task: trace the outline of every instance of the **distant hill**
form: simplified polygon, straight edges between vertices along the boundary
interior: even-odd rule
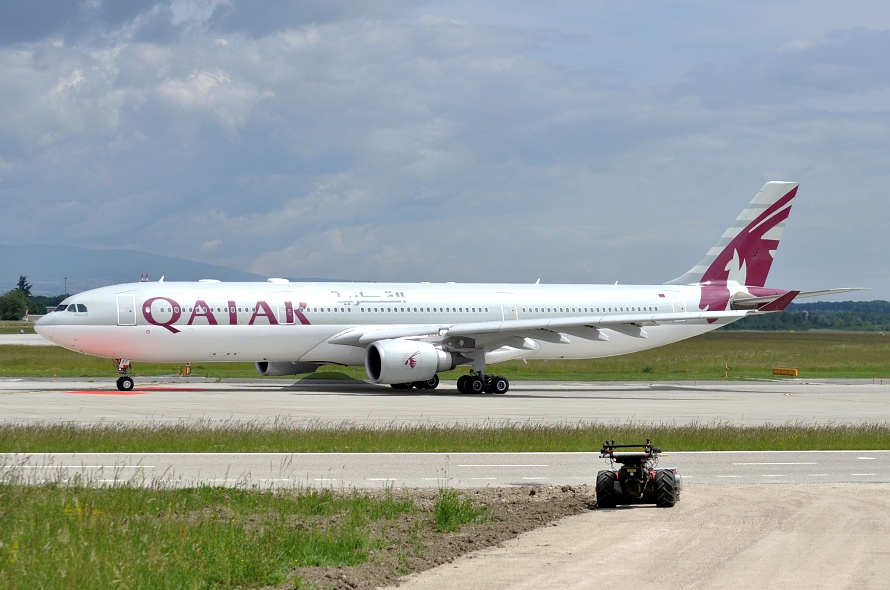
[[[75,293],[102,286],[139,281],[141,274],[148,274],[150,280],[156,281],[165,275],[165,280],[196,280],[204,278],[226,281],[265,281],[266,277],[229,268],[177,258],[127,250],[97,250],[64,246],[41,245],[19,246],[0,245],[0,294],[16,287],[20,275],[26,276],[34,295],[52,296],[64,293],[64,277],[68,277],[67,286],[68,293]]]

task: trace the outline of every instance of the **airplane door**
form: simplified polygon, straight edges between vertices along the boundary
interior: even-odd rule
[[[670,304],[670,311],[675,312],[686,312],[686,305],[685,300],[681,297],[677,298],[678,293],[666,291],[667,297]]]
[[[517,311],[515,303],[513,299],[513,293],[498,293],[501,297],[502,316],[503,320],[509,320],[518,319]]]
[[[118,321],[118,325],[125,326],[136,326],[135,301],[135,296],[132,294],[117,294]]]
[[[295,318],[293,298],[292,293],[288,292],[276,292],[275,295],[277,301],[278,311],[278,318],[279,324],[287,324],[291,325],[295,323]]]

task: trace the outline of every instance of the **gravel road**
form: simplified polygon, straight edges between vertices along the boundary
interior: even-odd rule
[[[823,484],[815,485],[687,485],[680,502],[672,510],[643,506],[591,511],[559,520],[557,524],[536,529],[498,546],[471,553],[452,562],[403,579],[399,589],[443,589],[633,588],[637,590],[679,588],[845,588],[868,589],[887,588],[890,577],[890,484]]]

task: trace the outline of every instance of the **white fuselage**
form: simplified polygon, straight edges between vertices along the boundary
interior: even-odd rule
[[[146,362],[307,362],[323,364],[362,365],[366,343],[359,337],[370,332],[380,335],[391,329],[395,337],[433,337],[455,326],[489,326],[508,321],[579,320],[579,324],[599,324],[601,319],[600,339],[579,331],[554,329],[540,338],[531,337],[524,347],[500,347],[485,351],[489,363],[513,358],[566,359],[606,357],[657,347],[713,330],[743,316],[702,319],[691,317],[689,311],[697,311],[702,287],[669,285],[628,286],[612,285],[422,284],[346,283],[293,283],[276,281],[265,283],[184,282],[134,283],[95,289],[65,299],[66,310],[49,314],[37,323],[38,333],[67,348],[95,356]],[[643,329],[628,330],[613,321],[624,321]],[[529,335],[517,330],[517,338]]]

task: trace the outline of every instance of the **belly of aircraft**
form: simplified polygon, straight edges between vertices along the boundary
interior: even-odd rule
[[[85,331],[82,327],[68,335],[64,326],[56,328],[54,340],[67,348],[87,354],[110,358],[124,358],[140,362],[223,362],[294,361],[344,328],[333,326],[273,326],[188,326],[175,333],[157,326],[97,326]]]

